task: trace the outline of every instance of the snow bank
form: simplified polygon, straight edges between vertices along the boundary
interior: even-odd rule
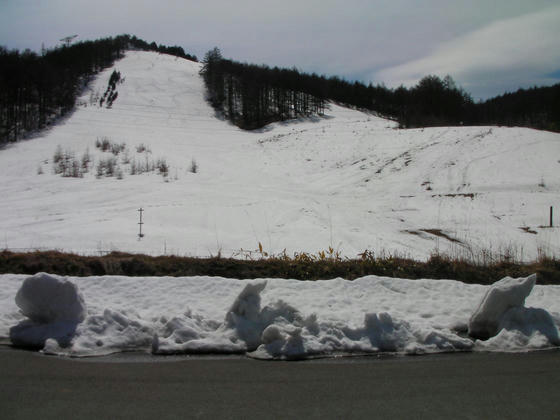
[[[301,359],[313,356],[337,353],[373,353],[381,351],[416,353],[447,351],[468,350],[472,348],[472,341],[457,336],[448,331],[437,331],[433,329],[414,328],[408,322],[395,320],[387,313],[365,313],[363,325],[353,328],[343,321],[319,321],[316,314],[305,316],[297,309],[280,299],[261,308],[261,293],[265,290],[267,283],[261,282],[247,285],[236,298],[226,315],[223,323],[214,331],[205,331],[200,323],[184,322],[176,319],[166,325],[166,335],[162,337],[155,336],[151,351],[158,353],[198,352],[209,348],[215,352],[246,352],[250,357],[262,359]],[[211,347],[208,343],[218,343]]]
[[[10,329],[10,339],[14,345],[29,347],[42,347],[49,338],[54,339],[64,346],[68,345],[75,331],[77,324],[83,321],[86,316],[86,308],[83,297],[79,292],[76,285],[62,278],[58,278],[44,273],[39,273],[26,279],[16,294],[15,301],[22,314],[29,318]]]
[[[534,277],[523,279],[503,279],[492,286],[470,285],[450,280],[406,280],[369,276],[351,281],[340,279],[312,282],[281,279],[237,280],[211,277],[153,278],[134,278],[111,276],[63,279],[40,274],[28,279],[24,276],[0,275],[0,339],[9,329],[11,341],[17,345],[37,347],[47,353],[75,356],[93,356],[125,351],[144,351],[156,354],[238,353],[261,359],[300,359],[338,354],[369,354],[379,352],[397,352],[403,354],[415,354],[456,351],[521,351],[560,345],[558,330],[560,323],[560,286],[534,286]],[[485,341],[466,336],[467,330],[479,337],[493,335]],[[29,319],[23,320],[14,304],[14,295],[21,310]],[[88,313],[78,287],[88,302]],[[536,307],[524,307],[525,301]]]

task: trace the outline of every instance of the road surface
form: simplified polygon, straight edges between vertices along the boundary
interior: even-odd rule
[[[560,351],[552,351],[523,354],[443,354],[430,356],[349,358],[338,360],[328,359],[300,362],[264,362],[238,357],[227,358],[199,357],[160,357],[129,355],[81,360],[54,357],[2,346],[0,350],[0,419],[156,419],[209,418],[303,418],[464,419],[519,419],[560,418]]]

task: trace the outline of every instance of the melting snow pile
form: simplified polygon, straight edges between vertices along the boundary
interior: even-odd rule
[[[515,279],[507,277],[497,282],[488,291],[477,309],[471,318],[469,324],[469,334],[473,337],[490,340],[484,341],[477,341],[477,345],[482,348],[498,350],[502,349],[513,350],[520,350],[526,348],[539,348],[560,345],[560,339],[558,333],[558,315],[556,321],[546,310],[538,308],[528,308],[524,307],[525,300],[532,290],[536,282],[536,275],[532,275],[526,278]]]
[[[0,294],[0,337],[7,329],[13,345],[40,348],[47,353],[77,356],[99,355],[129,350],[148,351],[157,354],[243,353],[255,358],[298,359],[321,355],[390,352],[409,354],[473,350],[518,351],[559,346],[559,286],[535,286],[536,275],[520,279],[505,278],[490,287],[466,284],[449,280],[414,280],[392,279],[370,276],[352,281],[339,279],[315,282],[276,279],[244,281],[209,277],[167,278],[94,277],[65,279],[41,273],[26,279],[22,276],[2,275],[0,279],[4,292]],[[532,299],[539,308],[525,307],[525,301]],[[19,308],[20,314],[8,302],[9,294]],[[88,311],[78,287],[82,290],[88,305]]]
[[[48,340],[54,340],[68,346],[77,326],[86,318],[86,307],[83,298],[74,284],[64,279],[57,278],[44,273],[40,273],[25,280],[15,297],[15,302],[27,319],[10,329],[10,338],[13,344],[32,347],[43,347]]]

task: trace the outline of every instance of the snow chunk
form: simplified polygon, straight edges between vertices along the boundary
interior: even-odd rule
[[[260,336],[263,329],[261,313],[261,298],[260,294],[266,286],[267,282],[260,282],[262,283],[248,284],[237,297],[230,309],[227,313],[225,319],[225,326],[236,330],[238,337],[246,343],[248,348],[256,348],[260,343]]]
[[[517,307],[523,307],[526,298],[532,290],[536,281],[536,273],[526,278],[516,278],[506,277],[495,283],[491,287],[486,293],[479,306],[469,320],[468,331],[471,337],[482,339],[487,339],[496,335],[500,330],[500,324],[502,317],[509,309]]]
[[[22,313],[34,322],[43,324],[63,321],[80,323],[85,319],[86,313],[86,306],[83,297],[79,292],[77,286],[63,278],[58,278],[45,273],[39,273],[26,279],[17,293],[15,300]]]
[[[149,324],[141,319],[135,311],[131,310],[116,311],[106,308],[101,315],[88,316],[83,323],[79,324],[71,341],[71,347],[66,346],[58,340],[46,340],[43,352],[50,354],[78,356],[97,355],[104,355],[116,352],[131,350],[148,350],[152,342],[153,331]]]
[[[302,359],[312,356],[339,353],[345,354],[354,353],[401,352],[408,354],[419,354],[431,352],[472,350],[473,341],[456,336],[450,332],[416,328],[406,321],[393,319],[389,313],[365,313],[363,325],[356,328],[349,326],[342,322],[330,321],[318,322],[315,315],[299,319],[291,323],[282,318],[278,318],[264,329],[261,336],[262,344],[248,356],[259,359],[283,359],[287,360]]]
[[[76,285],[62,278],[58,278],[44,273],[39,273],[26,279],[16,294],[15,301],[23,314],[29,318],[10,329],[10,339],[15,346],[42,348],[47,340],[54,339],[60,346],[65,347],[69,345],[75,333],[77,325],[85,319],[86,313],[86,304]]]
[[[560,339],[558,330],[552,316],[546,310],[539,308],[514,307],[508,310],[503,316],[500,321],[499,328],[500,332],[494,337],[486,341],[477,341],[477,348],[485,350],[498,351],[516,351],[542,349],[560,345]]]
[[[51,323],[42,324],[29,320],[25,320],[10,329],[10,339],[13,345],[16,346],[37,349],[43,349],[47,341],[52,340],[56,341],[59,347],[68,347],[75,334],[77,323],[66,321],[62,321]]]

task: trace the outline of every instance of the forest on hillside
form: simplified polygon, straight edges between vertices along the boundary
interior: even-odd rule
[[[302,73],[295,69],[280,69],[241,63],[223,58],[218,48],[214,48],[205,55],[201,73],[206,84],[208,100],[219,113],[241,128],[249,129],[261,127],[273,121],[280,121],[305,116],[322,115],[328,100],[375,112],[382,116],[397,120],[402,128],[459,125],[495,125],[522,126],[554,131],[560,131],[560,84],[549,87],[523,89],[481,102],[475,103],[470,95],[456,84],[450,75],[443,78],[433,75],[424,76],[414,87],[390,89],[382,85],[366,85],[360,82],[349,82],[341,78]]]
[[[560,132],[560,83],[550,87],[536,87],[506,94],[478,103],[449,76],[442,78],[430,74],[421,79],[416,86],[391,89],[384,86],[347,81],[341,78],[300,72],[296,68],[288,69],[243,63],[224,58],[217,47],[205,54],[201,73],[207,89],[207,99],[218,112],[238,126],[245,129],[256,129],[275,121],[323,115],[328,100],[370,111],[398,121],[401,128],[459,125],[492,125],[521,126]],[[182,47],[157,45],[126,34],[97,40],[65,44],[51,49],[43,49],[40,55],[28,50],[22,52],[0,47],[0,144],[17,141],[34,132],[45,128],[74,109],[76,99],[94,75],[113,64],[128,49],[155,51],[195,61],[198,57],[185,53]]]
[[[116,37],[105,38],[94,41],[85,41],[69,45],[69,42],[55,48],[42,50],[40,55],[28,50],[21,52],[0,47],[0,143],[14,142],[37,130],[45,128],[74,108],[76,99],[94,75],[113,64],[118,59],[122,57],[126,49],[139,49],[169,54],[195,61],[196,57],[185,53],[182,47],[169,47],[147,42],[130,35],[121,35]]]
[[[271,122],[323,114],[326,104],[327,96],[323,95],[317,83],[318,79],[314,76],[302,74],[295,70],[291,70],[244,64],[224,59],[218,49],[214,48],[206,54],[201,72],[207,88],[209,102],[232,122],[242,128],[247,129],[259,128]]]

